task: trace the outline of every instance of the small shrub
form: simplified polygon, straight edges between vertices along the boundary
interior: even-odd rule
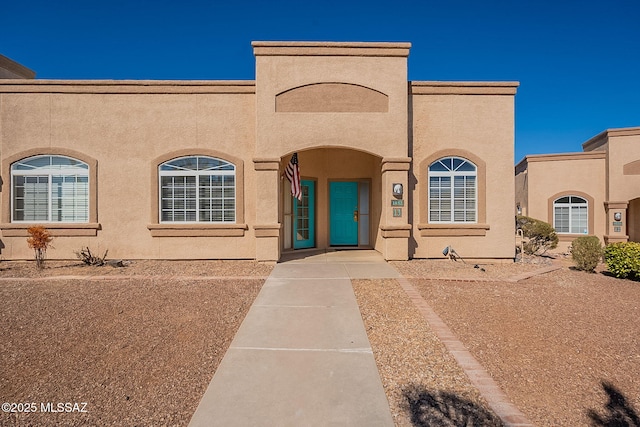
[[[53,239],[47,229],[42,226],[34,226],[27,229],[27,231],[30,237],[26,240],[30,248],[34,249],[35,255],[36,265],[38,269],[43,269],[46,257],[46,252],[50,244]]]
[[[92,253],[88,247],[85,247],[80,250],[75,252],[77,258],[87,265],[96,266],[100,266],[105,265],[107,256],[108,250],[106,250],[102,257],[96,255]]]
[[[523,249],[526,254],[533,255],[543,255],[547,250],[556,248],[558,244],[558,237],[553,227],[549,223],[525,216],[516,216],[516,226],[523,230],[523,234],[526,239],[523,245]]]
[[[572,242],[571,251],[572,258],[576,264],[577,269],[589,272],[593,272],[603,257],[603,248],[597,236],[582,236],[577,238]]]
[[[640,243],[634,242],[610,243],[605,249],[605,261],[609,270],[615,277],[622,278],[628,278],[636,280],[640,280]]]

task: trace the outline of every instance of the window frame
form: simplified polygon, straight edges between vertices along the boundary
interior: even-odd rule
[[[81,236],[96,236],[102,225],[98,222],[97,197],[98,171],[98,164],[97,160],[81,152],[61,147],[39,147],[8,155],[2,161],[2,181],[8,184],[8,191],[2,191],[0,195],[2,202],[0,229],[4,237],[28,237],[27,229],[32,226],[42,224],[42,221],[36,221],[12,222],[12,201],[13,195],[11,167],[14,163],[38,156],[55,156],[68,157],[88,165],[88,195],[89,211],[88,222],[50,222],[45,225],[54,237]]]
[[[11,181],[11,223],[32,223],[36,222],[46,224],[52,223],[56,224],[65,223],[88,223],[90,212],[90,182],[89,165],[81,160],[68,156],[47,154],[32,156],[13,162],[10,167]],[[65,178],[72,177],[76,178],[81,177],[86,177],[85,189],[86,195],[86,209],[82,219],[74,219],[62,221],[54,219],[54,211],[57,210],[54,206],[55,202],[65,200],[62,196],[54,199],[54,180],[59,177]],[[16,179],[19,177],[27,177],[46,178],[47,192],[47,196],[46,219],[16,219],[16,198],[17,184]],[[48,158],[48,166],[43,166],[39,167],[35,166],[31,169],[16,169],[21,164],[31,167],[28,163],[44,158]],[[66,167],[62,166],[56,168],[54,162],[54,158],[67,159],[78,163],[80,167],[70,166]]]
[[[553,226],[556,233],[566,235],[587,235],[590,233],[589,222],[589,201],[584,197],[573,194],[568,194],[556,198],[553,202]],[[573,210],[580,208],[585,209],[586,213],[585,223],[586,227],[586,231],[581,233],[573,231]],[[568,208],[568,231],[558,231],[557,216],[556,208]],[[569,202],[558,202],[559,200],[565,198],[569,198]],[[581,199],[584,202],[573,202],[572,198]]]
[[[237,192],[236,167],[233,163],[223,159],[206,155],[195,155],[191,156],[182,156],[164,162],[158,165],[158,198],[159,209],[158,216],[160,224],[232,224],[236,223],[237,213],[237,203],[236,196]],[[178,177],[182,178],[195,177],[194,187],[195,205],[193,209],[194,213],[194,220],[167,220],[163,219],[163,214],[169,210],[163,208],[163,200],[168,199],[162,196],[164,187],[163,180],[166,177]],[[221,211],[223,219],[219,221],[211,220],[201,220],[201,213],[205,211],[203,207],[203,198],[200,193],[202,188],[201,178],[209,178],[215,176],[233,176],[233,197],[229,198],[225,197],[225,191],[224,180],[221,188],[222,194],[221,200],[223,206]],[[201,158],[217,161],[222,163],[221,167],[231,166],[233,170],[223,169],[200,169],[199,164]],[[187,159],[195,159],[196,169],[181,169],[176,165],[170,165],[172,163]],[[224,219],[225,213],[228,209],[224,208],[225,200],[233,199],[233,219],[227,220]],[[166,166],[174,167],[174,170],[162,170]],[[185,217],[189,209],[185,206],[184,211]],[[174,211],[174,218],[176,213],[175,208],[170,211]],[[185,197],[185,204],[189,198]],[[176,200],[178,199],[172,198],[168,200]],[[213,213],[213,208],[209,211]]]
[[[149,165],[150,175],[150,189],[153,196],[149,199],[151,203],[149,223],[147,227],[152,237],[242,237],[248,229],[245,219],[244,194],[244,163],[242,159],[213,149],[193,148],[188,148],[164,154],[150,161]],[[176,158],[193,156],[213,157],[225,161],[234,165],[236,169],[235,182],[235,194],[236,202],[235,223],[187,222],[160,222],[160,193],[161,189],[160,184],[159,166]]]
[[[474,224],[478,223],[478,167],[471,160],[458,156],[445,156],[435,160],[428,165],[427,172],[427,197],[429,201],[428,214],[428,222],[431,224]],[[446,200],[450,201],[450,220],[432,220],[432,213],[437,212],[441,218],[443,210],[440,208],[435,212],[431,204],[433,199],[431,194],[433,189],[431,179],[433,178],[449,178],[449,185],[450,197],[447,199],[438,198],[439,201]],[[461,200],[465,206],[462,210],[465,220],[456,220],[456,211],[461,211],[455,208],[456,197],[455,193],[456,187],[456,178],[463,178],[464,185],[463,187],[465,194],[467,188],[466,184],[468,177],[473,177],[473,198],[463,197]],[[432,170],[439,162],[446,170]],[[461,170],[465,164],[469,165],[473,167],[473,171],[465,170]],[[472,200],[473,202],[473,210],[467,209],[466,204]],[[466,218],[468,212],[472,212],[473,219],[468,221]],[[455,163],[456,160],[461,162],[456,166]],[[438,186],[438,190],[446,187]],[[450,166],[446,164],[450,162]]]
[[[418,194],[419,216],[420,221],[417,226],[421,237],[449,237],[472,236],[485,236],[491,227],[486,223],[487,219],[486,199],[487,195],[487,170],[486,163],[482,158],[467,150],[455,148],[447,148],[433,153],[419,161],[418,168],[416,189]],[[477,200],[477,223],[429,223],[429,166],[436,161],[446,157],[459,157],[469,161],[476,166],[477,186],[476,190]]]
[[[584,192],[571,189],[559,192],[547,198],[547,222],[552,225],[555,230],[554,217],[555,212],[554,203],[557,199],[568,196],[577,196],[587,201],[587,213],[588,235],[594,235],[595,231],[595,225],[594,221],[595,215],[595,198]],[[564,241],[571,242],[575,237],[586,236],[582,233],[578,234],[572,233],[557,233],[560,241]]]

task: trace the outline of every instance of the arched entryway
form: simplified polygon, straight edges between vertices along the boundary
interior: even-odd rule
[[[331,147],[322,147],[297,152],[301,183],[301,195],[299,199],[292,197],[289,182],[284,171],[291,158],[292,152],[281,158],[280,221],[283,225],[281,243],[283,252],[311,248],[322,249],[333,248],[376,248],[381,214],[381,158],[365,152],[351,149]]]

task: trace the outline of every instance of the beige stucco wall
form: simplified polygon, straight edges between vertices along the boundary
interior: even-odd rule
[[[405,171],[382,171],[386,166],[379,165],[365,174],[355,173],[360,169],[359,160],[354,163],[338,163],[325,173],[319,172],[319,176],[329,176],[333,179],[346,179],[352,176],[372,180],[372,194],[381,195],[379,205],[390,207],[382,210],[376,222],[384,233],[372,230],[374,246],[388,259],[406,259],[408,234],[407,215],[400,218],[391,218],[390,194],[380,189],[390,187],[389,180],[407,185],[408,154],[408,127],[407,59],[410,43],[341,43],[319,42],[253,42],[256,61],[256,158],[263,159],[281,158],[293,152],[325,153],[316,148],[349,148],[356,160],[362,158],[357,152],[367,153],[386,164],[399,159],[407,165]],[[259,210],[257,223],[267,227],[281,220],[276,199]],[[390,249],[387,244],[392,235],[402,234],[404,248],[399,250],[397,245]],[[327,238],[324,223],[319,222],[319,248]],[[324,200],[320,198],[318,221],[328,220],[322,213]],[[275,176],[265,172],[259,180],[272,182]],[[273,247],[277,244],[283,247],[285,243],[265,240],[264,244]],[[403,231],[388,228],[405,227]]]
[[[640,168],[632,166],[635,162],[640,161],[640,128],[628,128],[630,129],[608,130],[609,141],[608,160],[609,181],[608,186],[608,198],[612,201],[627,201],[640,197]]]
[[[608,148],[607,165],[608,174],[607,191],[609,214],[607,220],[607,238],[611,241],[629,240],[634,241],[640,241],[640,214],[637,201],[640,197],[640,127],[633,128],[610,129],[602,133],[607,137]],[[623,217],[623,223],[622,232],[616,232],[613,215],[619,211]]]
[[[316,147],[347,146],[383,157],[407,156],[407,57],[410,44],[404,43],[384,43],[370,48],[359,57],[355,51],[359,44],[327,43],[284,43],[256,42],[253,49],[256,56],[257,126],[258,138],[255,156],[281,156],[288,153]],[[317,112],[277,112],[275,108],[275,97],[283,92],[317,83],[342,83],[372,89],[388,96],[388,112],[331,111]],[[341,96],[337,90],[334,96]]]
[[[589,198],[589,233],[597,236],[604,243],[629,240],[634,241],[640,240],[640,127],[609,129],[595,136],[582,144],[584,152],[544,155],[528,156],[516,166],[516,203],[520,202],[523,206],[523,214],[553,223],[553,214],[549,200],[564,195],[575,194]],[[576,235],[561,235],[558,251],[566,250]],[[621,220],[616,220],[615,213],[621,213]]]
[[[408,43],[255,42],[256,81],[83,81],[5,80],[0,83],[0,160],[2,167],[0,206],[1,255],[6,259],[33,258],[26,244],[26,224],[11,223],[10,192],[10,162],[35,154],[59,154],[78,158],[90,164],[90,220],[88,224],[47,224],[56,237],[49,258],[69,258],[84,245],[99,252],[108,249],[111,258],[161,258],[166,259],[245,258],[276,261],[284,247],[283,204],[290,185],[281,174],[292,153],[298,152],[302,177],[317,181],[316,246],[325,249],[329,244],[329,182],[336,179],[370,183],[370,244],[388,259],[406,259],[410,256],[442,258],[442,248],[451,244],[463,258],[508,260],[514,257],[513,187],[514,99],[517,83],[429,82],[407,82]],[[230,161],[237,166],[237,224],[158,224],[158,164],[184,155],[209,155]],[[478,165],[479,207],[477,223],[460,225],[428,224],[427,168],[429,162],[448,155],[464,156]],[[405,191],[400,216],[393,216],[392,185],[403,184]]]
[[[255,105],[254,86],[252,82],[75,82],[43,81],[14,83],[0,86],[0,139],[2,161],[22,153],[40,151],[47,154],[56,154],[68,148],[97,160],[97,222],[101,225],[96,236],[61,237],[54,240],[54,248],[47,253],[50,258],[74,258],[73,252],[86,245],[97,250],[108,249],[110,258],[254,258],[255,245],[252,239],[239,237],[153,237],[149,225],[157,222],[156,200],[157,194],[154,159],[174,153],[208,154],[214,152],[240,159],[244,164],[244,205],[246,223],[251,224],[255,209],[255,176],[252,165],[252,157],[255,140]],[[4,228],[2,256],[6,258],[32,258],[24,236],[8,237],[22,232]],[[3,164],[2,221],[5,225],[10,222],[9,195],[10,186],[9,165]],[[196,234],[204,234],[208,231],[198,230]],[[251,227],[247,227],[246,234],[252,233]]]
[[[514,226],[514,178],[513,174],[514,154],[514,99],[517,83],[414,82],[411,100],[413,124],[412,131],[413,167],[412,171],[413,237],[413,256],[420,258],[443,258],[442,250],[450,244],[462,257],[498,259],[513,259],[515,253]],[[458,225],[434,225],[428,223],[428,188],[427,169],[432,160],[449,155],[456,155],[473,161],[478,166],[478,224]]]
[[[520,215],[528,216],[528,173],[526,160],[522,160],[515,168],[515,206],[514,204],[515,214],[518,214],[518,205],[520,208]]]
[[[594,227],[595,233],[604,243],[632,240],[639,240],[640,219],[638,215],[638,200],[640,196],[640,127],[609,129],[595,136],[582,144],[583,153],[527,157],[528,163],[539,162],[547,174],[544,179],[548,181],[563,182],[574,179],[577,173],[583,186],[590,187],[598,194]],[[549,168],[550,162],[564,159],[582,159],[578,166],[569,163],[566,169],[557,169]],[[583,161],[596,157],[601,160],[596,170]],[[536,179],[535,186],[538,192],[544,183]],[[621,222],[615,219],[615,213],[621,213]],[[603,215],[597,215],[602,205]],[[560,236],[567,241],[570,236]]]
[[[589,235],[595,235],[604,243],[606,215],[605,217],[604,197],[606,182],[606,153],[602,151],[593,151],[585,153],[574,153],[528,156],[523,161],[526,165],[527,195],[526,209],[522,214],[553,224],[553,200],[566,195],[576,195],[587,199],[589,203]],[[557,251],[566,251],[572,240],[579,235],[569,234],[559,234],[560,241]],[[524,171],[519,174],[524,181],[525,176]]]

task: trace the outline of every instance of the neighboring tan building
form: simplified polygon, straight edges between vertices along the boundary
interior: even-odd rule
[[[407,82],[408,43],[254,42],[256,81],[96,81],[12,80],[0,81],[0,147],[2,182],[0,227],[3,259],[30,259],[33,255],[26,243],[27,227],[42,223],[57,237],[50,258],[72,258],[83,245],[117,258],[279,260],[283,252],[309,248],[374,248],[389,260],[443,257],[442,250],[450,245],[464,258],[500,261],[514,259],[513,187],[515,82]],[[302,183],[302,200],[293,199],[284,171],[293,154],[297,152]]]
[[[35,79],[35,72],[12,60],[0,54],[0,79]]]
[[[524,215],[545,221],[553,225],[560,238],[559,250],[566,250],[572,240],[581,235],[596,235],[604,244],[616,242],[640,241],[640,127],[611,129],[601,133],[583,144],[583,152],[573,153],[527,156],[515,167],[516,181],[516,208]]]

